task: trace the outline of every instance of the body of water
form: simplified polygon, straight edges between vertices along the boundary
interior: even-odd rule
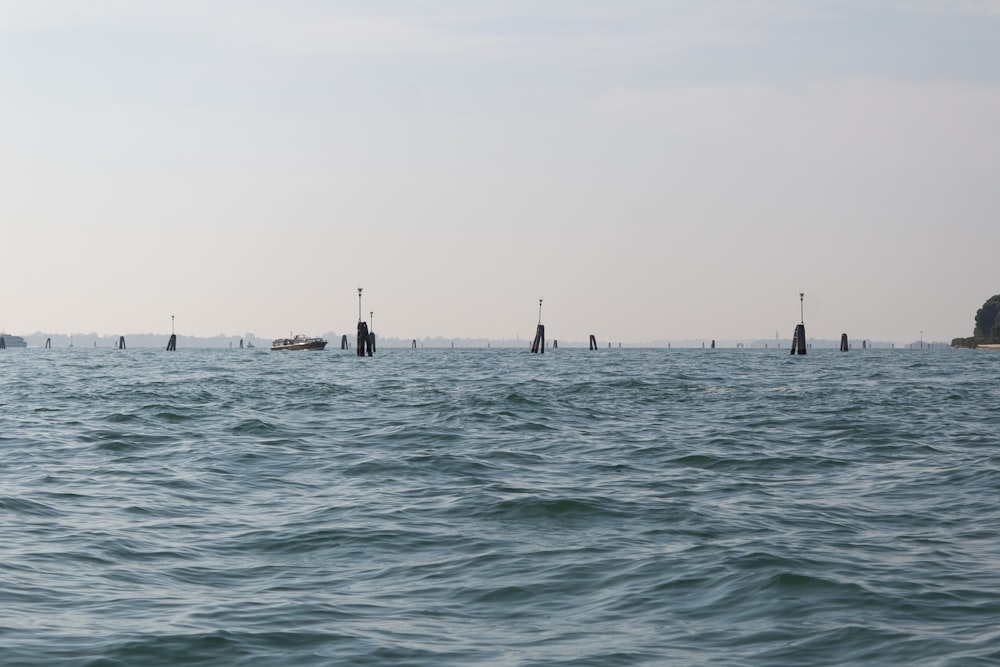
[[[778,350],[557,350],[534,356],[525,349],[386,350],[367,360],[341,351],[274,353],[262,350],[0,350],[0,665],[427,665],[440,666],[789,665],[1000,665],[1000,352],[940,350],[816,350],[801,358]]]

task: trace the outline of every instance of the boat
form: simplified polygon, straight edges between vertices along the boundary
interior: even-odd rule
[[[3,342],[3,347],[8,348],[27,348],[27,343],[23,337],[0,332],[0,338]]]
[[[323,350],[327,344],[327,341],[318,337],[308,337],[300,334],[292,338],[278,338],[273,340],[271,350]]]

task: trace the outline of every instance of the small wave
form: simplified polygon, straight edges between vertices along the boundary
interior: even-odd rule
[[[18,515],[35,517],[50,518],[60,515],[60,512],[48,504],[25,498],[21,498],[6,496],[0,496],[0,510],[12,513],[13,517]]]
[[[284,430],[273,424],[258,418],[251,418],[238,421],[232,428],[232,433],[242,436],[271,436],[284,434]]]
[[[599,521],[610,517],[621,516],[621,511],[615,508],[617,502],[609,499],[593,498],[545,498],[530,495],[500,501],[484,513],[499,519],[524,521],[529,520],[550,521]]]

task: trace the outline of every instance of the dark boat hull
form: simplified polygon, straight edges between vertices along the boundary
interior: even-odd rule
[[[287,351],[310,350],[323,350],[328,343],[325,341],[309,341],[311,342],[299,343],[275,344],[271,347],[271,351]]]

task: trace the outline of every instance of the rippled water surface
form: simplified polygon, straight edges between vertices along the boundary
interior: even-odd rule
[[[776,350],[558,350],[538,356],[523,350],[385,350],[368,360],[337,351],[302,353],[232,350],[0,350],[0,663],[26,665],[879,665],[1000,665],[1000,352],[937,350],[817,350],[802,358]]]

